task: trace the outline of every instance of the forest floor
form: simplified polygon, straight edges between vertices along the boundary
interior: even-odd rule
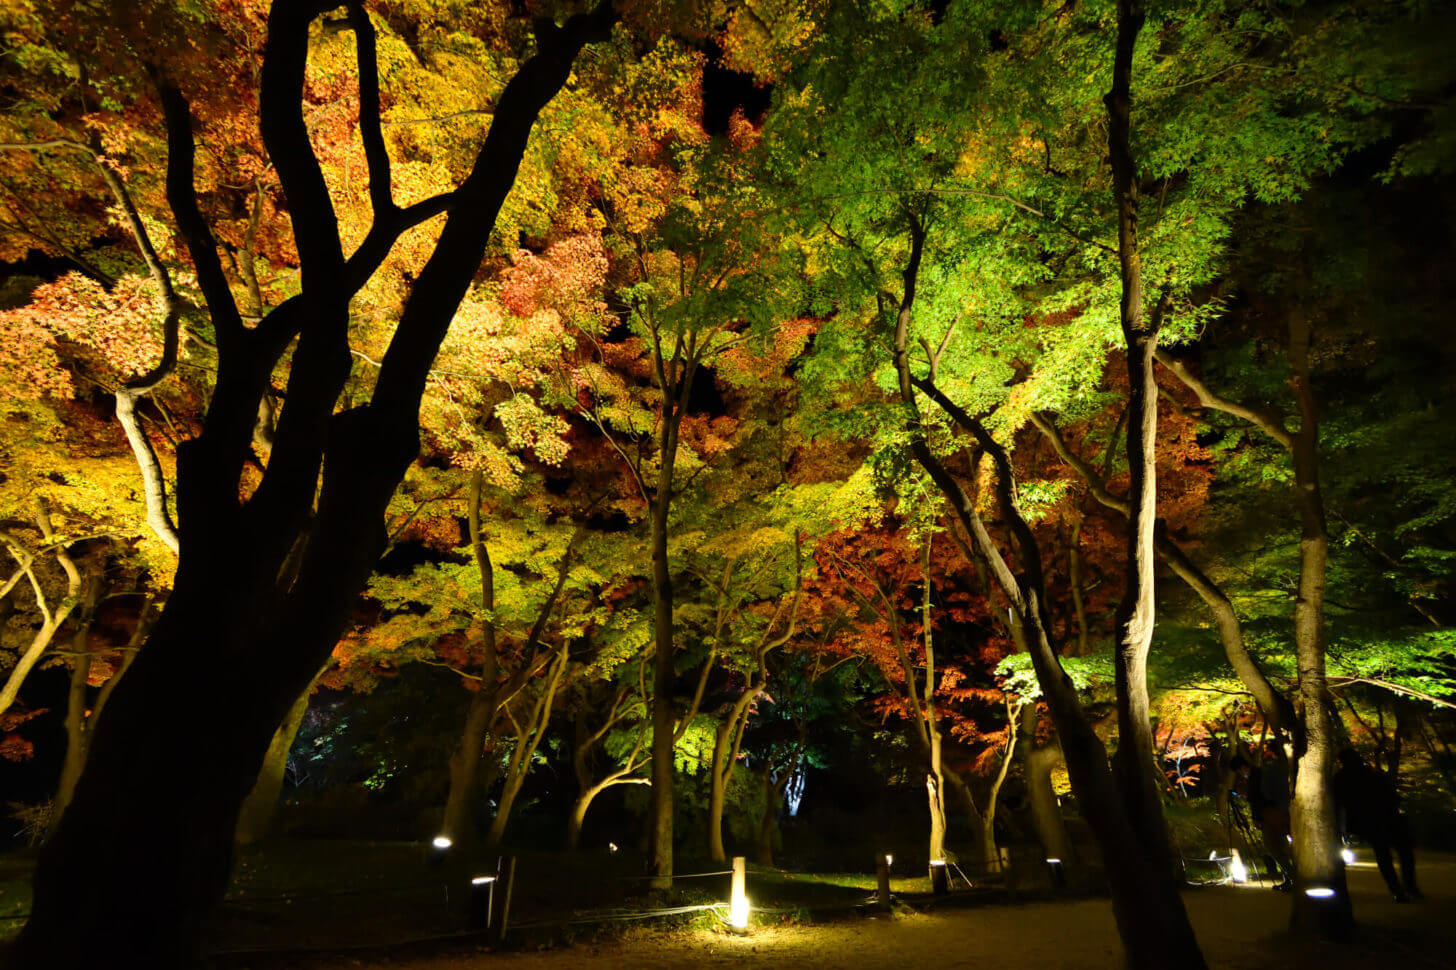
[[[227,959],[225,966],[251,970],[459,970],[486,965],[505,970],[574,970],[582,965],[645,970],[687,970],[691,968],[822,968],[828,970],[983,967],[1005,970],[1110,970],[1120,965],[1120,948],[1107,899],[1086,899],[904,910],[891,917],[756,925],[750,936],[736,937],[702,926],[672,929],[642,925],[605,941],[522,950],[535,945],[527,933],[515,939],[515,952],[491,953],[474,944],[324,954]],[[1184,896],[1209,965],[1216,970],[1367,970],[1399,964],[1402,970],[1456,967],[1456,857],[1425,855],[1420,859],[1425,902],[1399,906],[1390,899],[1375,868],[1367,862],[1350,869],[1350,886],[1361,927],[1358,941],[1348,946],[1295,944],[1284,935],[1289,899],[1266,888],[1227,886],[1189,890]]]

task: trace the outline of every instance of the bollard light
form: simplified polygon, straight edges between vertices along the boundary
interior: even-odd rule
[[[1340,855],[1343,862],[1347,865],[1353,865],[1357,859],[1354,852],[1350,847],[1345,847],[1341,849]]]
[[[471,878],[471,887],[468,898],[468,910],[467,925],[471,930],[485,930],[490,928],[493,909],[493,897],[494,887],[497,877],[492,875],[479,875]]]
[[[743,892],[734,892],[730,904],[729,923],[735,929],[741,930],[747,928],[749,915],[749,901]]]
[[[1246,883],[1248,879],[1248,873],[1247,868],[1241,859],[1239,849],[1232,849],[1231,854],[1232,858],[1229,867],[1230,876],[1233,882],[1239,884]]]
[[[746,895],[746,859],[742,857],[734,857],[732,861],[732,876],[729,919],[730,927],[736,932],[746,932],[749,920],[749,901]]]
[[[888,853],[885,857],[885,861],[887,866],[893,864],[893,856]]]

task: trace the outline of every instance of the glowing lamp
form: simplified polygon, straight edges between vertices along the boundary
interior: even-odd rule
[[[1334,888],[1324,887],[1313,887],[1305,889],[1305,895],[1311,898],[1322,899],[1333,898],[1336,894]]]
[[[496,880],[496,876],[477,876],[471,879],[471,884],[477,886],[484,885],[492,883]]]
[[[740,933],[747,930],[749,918],[749,901],[746,895],[746,859],[742,857],[734,857],[732,861],[732,877],[730,901],[729,923],[732,930]]]
[[[617,852],[619,848],[617,844],[613,842],[609,842],[608,847],[609,851],[613,853]]]
[[[1352,865],[1356,860],[1354,851],[1348,847],[1345,847],[1341,849],[1340,855],[1343,862],[1347,865]]]
[[[885,858],[886,865],[893,865],[893,855],[887,854]]]
[[[1211,862],[1217,859],[1217,854],[1216,850],[1211,850],[1208,858]]]
[[[946,861],[942,859],[940,860],[931,860],[929,864],[934,867],[942,867],[946,866]]]
[[[453,842],[450,837],[443,835],[438,835],[432,840],[432,844],[436,849],[445,850],[452,847]]]
[[[749,915],[749,901],[743,893],[734,893],[730,905],[729,923],[734,929],[742,930],[747,928]]]
[[[1060,865],[1062,861],[1058,858],[1047,858],[1047,863],[1051,865]]]
[[[1242,862],[1238,848],[1231,850],[1231,859],[1229,867],[1230,878],[1235,883],[1240,884],[1248,882],[1248,871],[1246,865]]]

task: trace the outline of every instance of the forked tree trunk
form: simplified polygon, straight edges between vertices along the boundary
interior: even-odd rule
[[[1303,308],[1297,305],[1291,309],[1289,332],[1291,382],[1300,412],[1300,426],[1292,446],[1296,497],[1301,521],[1300,572],[1294,618],[1296,659],[1304,730],[1295,751],[1293,795],[1290,808],[1296,882],[1290,924],[1295,931],[1342,941],[1353,935],[1354,923],[1341,857],[1331,785],[1336,739],[1326,678],[1323,625],[1323,599],[1328,555],[1326,527],[1318,474],[1318,411],[1310,382],[1309,361],[1310,324]]]
[[[288,756],[307,711],[313,683],[302,692],[271,739],[259,775],[240,812],[236,840],[241,846],[267,838],[273,834],[283,785],[287,771]]]
[[[560,27],[538,20],[538,48],[501,92],[487,137],[471,173],[454,193],[402,210],[391,199],[386,148],[379,129],[379,93],[372,24],[360,5],[350,8],[360,59],[360,114],[376,221],[357,251],[345,258],[302,110],[310,25],[323,6],[278,2],[270,9],[260,97],[263,141],[288,198],[301,266],[302,290],[252,327],[244,327],[192,184],[194,147],[189,105],[162,72],[159,80],[168,138],[167,194],[216,331],[220,365],[202,432],[178,448],[179,565],[166,609],[100,718],[74,799],[35,868],[32,916],[8,957],[15,967],[80,970],[119,964],[165,970],[198,966],[204,922],[221,900],[227,883],[238,817],[274,732],[338,641],[386,542],[383,513],[419,448],[418,414],[431,363],[482,260],[541,108],[562,88],[583,45],[608,34],[616,15],[607,4]],[[445,212],[439,242],[416,278],[368,403],[337,411],[352,363],[348,347],[349,303],[408,227]],[[239,497],[259,404],[278,359],[294,346],[287,398],[263,480],[244,502]]]
[[[568,647],[564,643],[547,674],[547,680],[524,726],[519,732],[495,815],[484,843],[491,850],[500,846],[517,797],[528,774],[535,754],[544,738],[554,706],[555,696],[564,676],[568,660]],[[563,560],[561,575],[563,582],[566,572],[566,561]]]

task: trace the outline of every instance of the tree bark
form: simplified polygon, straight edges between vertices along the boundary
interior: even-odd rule
[[[471,842],[476,832],[473,822],[473,812],[481,797],[480,768],[486,737],[497,710],[494,691],[483,688],[472,694],[460,736],[449,760],[449,786],[439,834],[451,838],[453,845],[465,847]]]
[[[1023,777],[1031,812],[1033,824],[1047,859],[1059,859],[1068,871],[1076,862],[1056,795],[1051,782],[1052,771],[1062,760],[1061,748],[1054,743],[1037,745],[1035,738],[1038,719],[1037,704],[1027,704],[1021,713],[1022,725],[1020,745],[1022,750]]]
[[[1276,732],[1290,733],[1296,728],[1293,704],[1268,679],[1261,666],[1248,649],[1237,613],[1223,590],[1207,576],[1167,534],[1164,524],[1160,520],[1155,523],[1154,541],[1157,553],[1173,572],[1199,596],[1211,613],[1227,659],[1241,682],[1254,698],[1266,720]],[[1088,462],[1073,452],[1058,429],[1047,416],[1033,412],[1031,419],[1057,452],[1085,481],[1093,498],[1102,506],[1127,516],[1130,511],[1129,502],[1112,494]]]
[[[69,804],[86,759],[88,744],[88,722],[92,712],[88,710],[89,676],[92,665],[92,659],[87,640],[101,592],[100,576],[90,575],[87,579],[79,620],[71,640],[72,661],[68,689],[66,714],[64,721],[67,744],[50,818],[50,827],[53,831]]]
[[[192,185],[194,147],[189,106],[164,75],[159,80],[168,140],[167,195],[217,333],[219,370],[201,433],[179,447],[177,493],[180,551],[175,585],[162,616],[101,716],[74,799],[36,866],[32,915],[10,955],[12,966],[72,970],[114,964],[120,952],[130,964],[163,969],[197,966],[205,920],[221,900],[227,882],[237,818],[275,730],[337,642],[386,542],[384,509],[419,449],[418,413],[431,362],[481,262],[539,112],[566,82],[581,47],[607,35],[616,16],[609,4],[569,18],[563,27],[538,20],[538,46],[501,93],[487,138],[470,173],[454,192],[403,208],[394,205],[379,122],[378,73],[369,18],[358,3],[350,8],[360,54],[360,114],[375,222],[354,254],[344,258],[332,207],[302,111],[309,29],[323,3],[275,3],[270,11],[260,98],[263,140],[287,197],[301,266],[301,290],[252,328],[244,326]],[[406,229],[442,212],[446,217],[438,244],[416,278],[368,403],[337,410],[351,364],[348,343],[349,303]],[[245,501],[238,496],[260,401],[276,364],[296,337],[285,403],[263,480]],[[283,568],[295,555],[301,562],[295,575]]]
[[[237,844],[246,845],[267,838],[273,834],[279,806],[279,801],[287,771],[288,756],[308,708],[313,682],[301,693],[270,740],[259,775],[240,812],[236,835]]]
[[[1318,466],[1318,411],[1310,381],[1309,360],[1310,324],[1302,306],[1296,304],[1290,311],[1288,355],[1291,367],[1291,383],[1300,413],[1300,428],[1294,435],[1292,448],[1296,498],[1301,522],[1300,573],[1294,616],[1295,647],[1303,730],[1295,746],[1294,780],[1290,816],[1295,862],[1295,884],[1290,926],[1297,932],[1343,941],[1353,936],[1354,920],[1346,885],[1330,782],[1337,741],[1326,677],[1324,649],[1323,607],[1328,545]],[[1310,890],[1333,890],[1334,896],[1310,895]]]
[[[1151,728],[1147,668],[1155,621],[1156,454],[1157,394],[1153,363],[1165,300],[1148,320],[1144,307],[1144,289],[1138,239],[1138,190],[1135,163],[1130,148],[1132,55],[1144,18],[1141,0],[1118,0],[1118,45],[1112,89],[1105,99],[1109,120],[1109,146],[1118,224],[1118,252],[1121,281],[1120,319],[1130,388],[1126,445],[1130,473],[1125,588],[1117,613],[1115,668],[1119,736],[1113,767],[1131,823],[1150,864],[1168,870],[1168,881],[1176,886],[1176,865],[1162,814],[1161,779],[1155,776],[1152,753],[1157,749]]]
[[[492,849],[500,847],[517,796],[531,767],[532,759],[545,735],[554,706],[555,697],[564,677],[568,660],[567,646],[563,645],[547,675],[547,679],[525,725],[518,737],[496,812],[485,840],[486,847]],[[564,559],[561,575],[564,581],[566,572]]]

